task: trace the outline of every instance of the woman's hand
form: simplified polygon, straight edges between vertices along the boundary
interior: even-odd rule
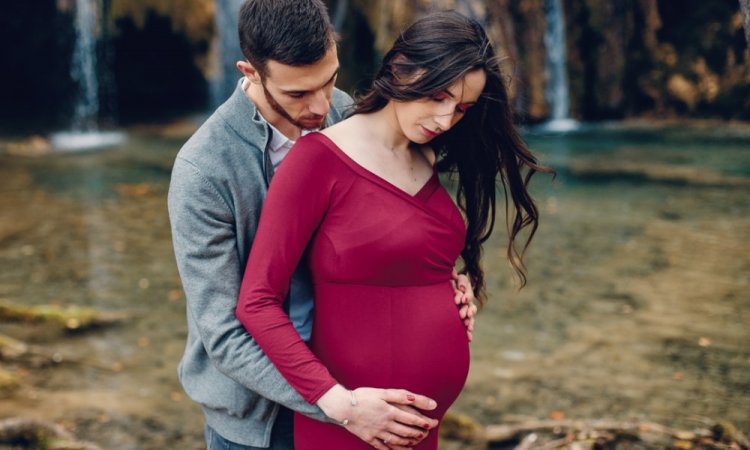
[[[391,389],[359,388],[351,392],[340,385],[335,385],[316,402],[326,415],[338,422],[357,437],[379,450],[404,450],[415,446],[425,438],[430,430],[437,426],[438,421],[423,415],[419,410],[433,410],[437,405],[434,400],[405,390]]]
[[[473,303],[476,299],[469,278],[463,274],[459,274],[454,270],[452,273],[452,283],[454,288],[455,294],[454,300],[459,308],[459,314],[465,325],[469,342],[473,340],[474,322],[474,318],[477,311],[477,306]]]

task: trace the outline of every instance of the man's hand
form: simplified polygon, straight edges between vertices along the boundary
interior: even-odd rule
[[[459,308],[459,314],[465,325],[469,342],[473,340],[474,322],[474,318],[477,311],[477,307],[474,303],[475,297],[469,278],[463,274],[459,274],[454,270],[452,273],[452,283],[454,288],[455,294],[454,300]]]
[[[404,450],[415,446],[427,436],[428,431],[438,426],[438,421],[423,415],[417,410],[433,410],[437,405],[434,400],[405,390],[389,389],[359,388],[350,392],[340,385],[336,385],[323,395],[317,403],[326,415],[342,424],[349,431],[378,450]]]

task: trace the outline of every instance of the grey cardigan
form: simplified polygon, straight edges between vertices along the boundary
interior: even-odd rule
[[[278,412],[278,403],[320,420],[329,420],[318,407],[307,403],[285,380],[236,318],[234,313],[241,281],[272,171],[266,148],[271,136],[269,126],[261,120],[254,104],[244,93],[239,82],[234,93],[195,133],[179,151],[174,164],[168,196],[168,206],[176,259],[186,296],[188,333],[185,351],[178,370],[180,380],[187,394],[202,406],[207,424],[225,438],[244,445],[268,448],[272,427]],[[352,101],[348,95],[335,88],[326,126],[340,121]],[[309,284],[306,279],[298,279],[296,283]]]

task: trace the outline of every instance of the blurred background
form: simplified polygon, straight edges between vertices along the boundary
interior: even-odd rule
[[[483,22],[507,62],[506,69],[519,113],[530,122],[542,121],[555,114],[551,93],[562,76],[569,99],[565,114],[585,122],[646,116],[750,119],[750,82],[742,15],[737,0],[686,1],[620,0],[601,2],[582,0],[551,2],[540,0],[431,0],[398,1],[329,0],[329,10],[340,34],[343,71],[339,84],[344,90],[365,89],[382,53],[389,47],[397,33],[417,16],[433,8],[455,8]],[[32,2],[10,2],[4,8],[0,31],[0,49],[6,68],[0,88],[0,125],[4,132],[13,134],[63,129],[69,125],[78,99],[84,95],[97,97],[96,119],[109,124],[127,124],[178,116],[190,112],[204,112],[222,101],[237,80],[233,62],[241,55],[236,47],[235,13],[241,0],[101,0],[88,3],[75,0],[36,0]],[[563,64],[562,72],[554,64]]]
[[[541,211],[541,226],[526,256],[530,284],[519,292],[505,258],[505,217],[501,207],[496,231],[484,249],[490,301],[480,314],[472,350],[472,369],[465,391],[452,410],[482,425],[568,419],[654,422],[689,430],[721,424],[739,433],[750,434],[750,49],[750,6],[746,0],[328,0],[329,12],[341,36],[339,55],[343,69],[337,87],[360,93],[398,32],[417,17],[433,9],[453,8],[483,23],[501,55],[523,136],[545,164],[557,169],[557,179],[536,175],[531,186]],[[180,146],[236,85],[238,0],[37,0],[5,2],[0,17],[0,314],[0,438],[6,418],[53,422],[104,449],[202,449],[202,420],[199,409],[182,393],[175,372],[185,341],[184,299],[172,252],[165,202],[172,162]],[[485,448],[458,440],[445,440],[444,448]],[[24,447],[0,440],[0,449]]]

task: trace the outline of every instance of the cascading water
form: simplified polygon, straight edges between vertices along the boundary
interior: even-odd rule
[[[565,34],[565,24],[562,6],[562,0],[544,0],[544,8],[547,25],[544,38],[547,55],[547,64],[545,72],[546,86],[545,96],[551,107],[551,114],[550,121],[545,124],[545,128],[560,131],[570,130],[577,127],[577,122],[570,117],[569,97],[567,71],[566,43]]]
[[[240,74],[234,66],[237,61],[244,59],[239,46],[238,30],[238,20],[239,10],[244,0],[214,0],[216,35],[214,66],[210,89],[212,108],[217,107],[227,99],[235,89]]]
[[[51,138],[52,147],[59,150],[84,150],[116,145],[124,141],[124,134],[117,132],[102,132],[98,130],[97,122],[99,110],[99,86],[97,74],[96,37],[97,23],[101,16],[101,0],[76,0],[76,14],[74,23],[76,31],[76,40],[71,62],[71,76],[78,86],[78,93],[74,107],[74,113],[70,131],[53,134]]]
[[[76,42],[71,65],[71,75],[78,84],[79,92],[75,106],[73,122],[73,130],[90,131],[96,129],[96,120],[99,110],[97,69],[96,40],[95,36],[96,28],[96,20],[95,7],[87,0],[79,0],[76,4],[76,15],[75,19],[76,35]]]

